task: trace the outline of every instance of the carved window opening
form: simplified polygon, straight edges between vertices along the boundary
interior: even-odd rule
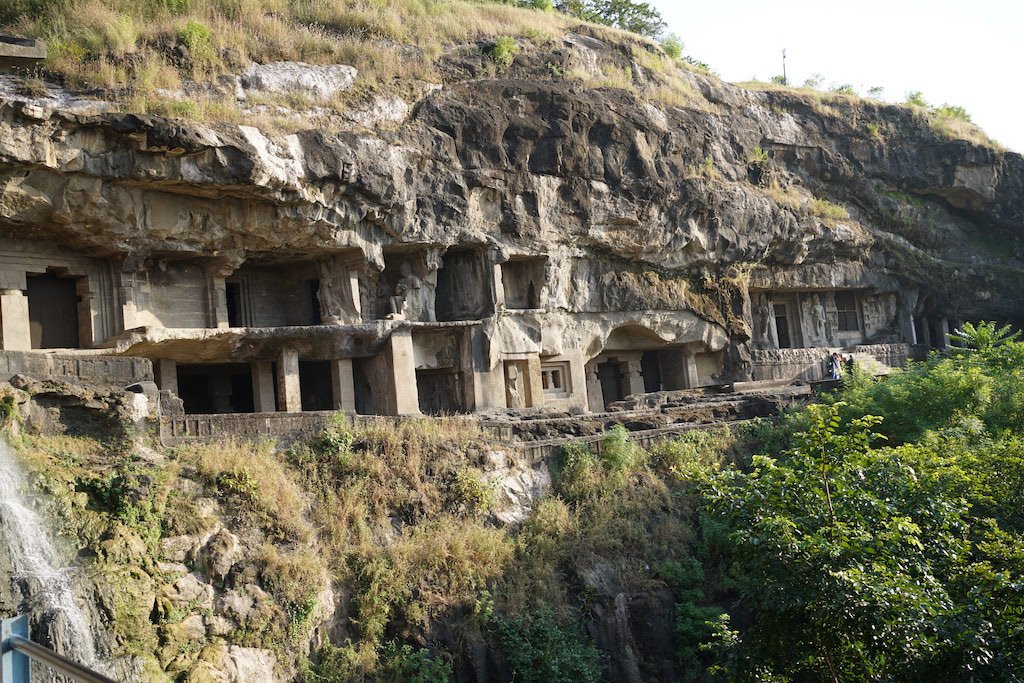
[[[542,389],[545,395],[554,398],[566,398],[570,396],[571,392],[570,368],[568,362],[557,362],[553,363],[545,363],[541,365],[541,379]]]
[[[229,327],[235,328],[242,327],[248,327],[250,324],[249,306],[248,297],[246,290],[245,283],[241,281],[226,281],[225,286],[228,320]]]
[[[860,326],[856,295],[850,292],[836,292],[834,298],[837,311],[837,322],[838,330],[842,332],[847,331],[851,331],[855,332],[860,330]]]
[[[481,249],[460,249],[447,251],[442,258],[441,268],[437,271],[436,308],[437,321],[478,320],[490,315],[493,307],[491,299],[491,270]]]
[[[545,257],[538,257],[518,258],[514,257],[501,265],[502,283],[505,295],[505,305],[507,309],[520,310],[538,309],[542,307],[541,294],[544,282]]]

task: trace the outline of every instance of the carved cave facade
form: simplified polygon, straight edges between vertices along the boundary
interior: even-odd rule
[[[737,354],[737,337],[669,292],[638,299],[638,279],[580,255],[517,253],[482,244],[392,244],[372,259],[355,247],[317,255],[206,257],[155,253],[145,257],[89,256],[49,242],[0,240],[0,340],[5,351],[68,349],[149,358],[160,388],[179,398],[185,413],[237,413],[281,411],[344,410],[367,414],[444,414],[514,410],[603,411],[630,395],[697,388],[739,380],[820,378],[818,363],[830,349],[901,345],[944,346],[959,320],[940,309],[924,310],[914,296],[864,283],[839,287],[781,286],[768,275],[751,284],[744,316],[751,333]],[[809,376],[794,358],[816,367]],[[746,365],[729,360],[747,356]]]

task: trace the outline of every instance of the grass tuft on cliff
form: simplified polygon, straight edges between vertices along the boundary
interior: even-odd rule
[[[0,29],[41,39],[49,45],[44,75],[71,88],[87,90],[125,110],[197,120],[247,123],[284,129],[304,125],[273,114],[279,109],[299,111],[322,107],[340,112],[377,93],[396,94],[411,102],[430,91],[430,84],[446,82],[443,58],[458,60],[475,55],[485,58],[476,68],[485,76],[496,76],[508,70],[521,52],[552,45],[569,31],[583,30],[615,47],[614,54],[601,54],[596,71],[564,70],[554,63],[529,68],[540,71],[530,77],[572,79],[587,86],[642,90],[668,105],[711,108],[682,75],[691,68],[682,60],[670,57],[656,41],[606,26],[588,23],[561,13],[487,0],[146,0],[14,0],[0,9]],[[244,107],[235,101],[235,90],[220,77],[242,73],[251,63],[298,61],[314,64],[348,64],[360,70],[356,85],[327,102],[312,102],[300,95],[258,94]],[[630,71],[633,62],[650,71],[650,86]],[[271,112],[253,116],[253,104]]]

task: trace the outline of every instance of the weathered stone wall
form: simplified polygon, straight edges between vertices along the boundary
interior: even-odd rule
[[[109,356],[90,354],[64,354],[37,352],[0,351],[0,381],[7,381],[16,374],[22,374],[39,380],[54,379],[83,382],[97,385],[122,387],[139,382],[153,381],[153,371],[151,362],[144,358]]]
[[[911,360],[921,360],[927,357],[927,348],[921,345],[914,345],[903,343],[894,343],[892,344],[872,344],[855,346],[851,349],[855,353],[865,353],[873,357],[880,362],[893,368],[904,368]]]
[[[286,445],[298,439],[314,437],[338,419],[342,419],[357,427],[366,427],[377,421],[386,421],[394,425],[406,418],[390,418],[383,416],[365,416],[335,411],[313,411],[301,413],[268,413],[165,416],[160,419],[160,438],[165,447],[195,442],[204,443],[233,439],[256,441],[275,439],[279,444]],[[510,441],[512,437],[511,426],[495,423],[482,423],[467,417],[467,428],[480,429],[504,441]]]
[[[138,275],[135,298],[136,310],[135,326],[154,326],[172,328],[202,328],[210,326],[209,311],[210,294],[205,270],[201,263],[184,261],[160,261]]]
[[[795,349],[765,349],[753,351],[751,355],[753,380],[784,380],[797,379],[811,381],[827,378],[826,359],[835,349],[824,347]],[[853,353],[865,353],[891,368],[904,368],[908,361],[924,357],[925,348],[903,343],[894,344],[860,345],[851,347],[849,351]]]
[[[821,347],[820,348],[784,349],[770,349],[756,350],[751,353],[752,374],[754,381],[767,380],[781,380],[798,379],[811,381],[823,379],[826,375],[826,359],[833,349]]]

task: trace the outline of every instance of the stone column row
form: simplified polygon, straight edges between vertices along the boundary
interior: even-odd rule
[[[281,352],[277,359],[277,372],[275,377],[273,361],[263,360],[252,362],[250,366],[251,371],[254,412],[301,412],[302,408],[298,353],[290,348]],[[351,359],[337,359],[330,361],[332,396],[332,404],[335,410],[355,411],[354,385]],[[178,394],[177,363],[170,359],[159,359],[154,362],[160,389]],[[228,410],[223,401],[217,401],[225,388],[214,385],[210,387],[219,410],[224,411]]]

